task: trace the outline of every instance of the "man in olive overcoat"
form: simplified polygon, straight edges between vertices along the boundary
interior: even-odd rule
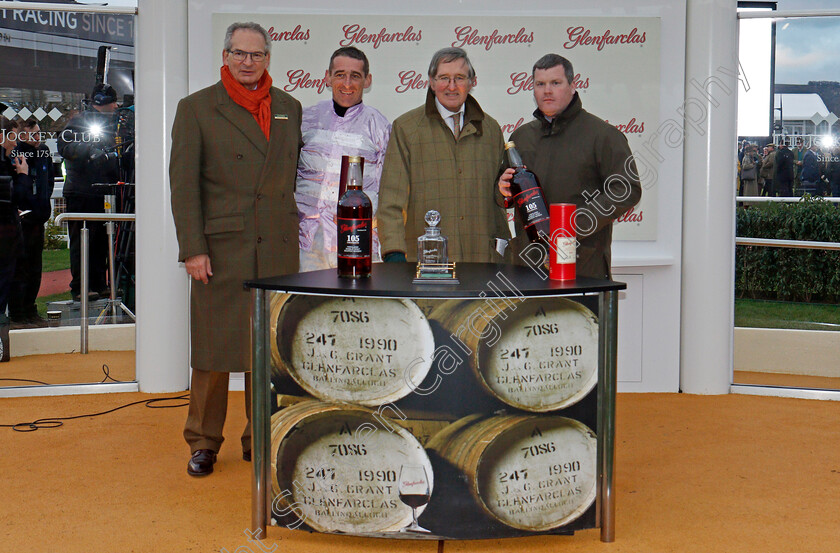
[[[380,186],[378,219],[381,248],[384,261],[416,261],[417,238],[424,233],[424,216],[429,209],[440,212],[442,234],[448,237],[449,262],[503,262],[503,257],[494,250],[494,239],[510,237],[503,210],[494,201],[495,179],[503,154],[502,132],[497,121],[485,113],[470,92],[475,83],[475,71],[464,49],[443,48],[435,53],[429,67],[429,87],[425,104],[402,115],[394,121],[386,154]]]
[[[229,373],[250,370],[249,293],[242,285],[245,280],[298,272],[298,218],[293,193],[300,141],[301,104],[295,99],[272,86],[267,70],[270,59],[270,39],[264,29],[256,23],[235,23],[228,28],[223,52],[222,81],[180,100],[173,127],[170,169],[171,200],[179,247],[179,261],[183,261],[191,280],[191,357],[192,375],[189,413],[183,434],[192,451],[187,472],[195,477],[210,474],[223,438]],[[242,436],[243,459],[250,460],[250,421]],[[246,374],[246,408],[250,420],[250,374]]]

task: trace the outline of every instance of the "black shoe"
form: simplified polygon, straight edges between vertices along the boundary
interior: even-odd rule
[[[28,318],[24,318],[18,319],[12,318],[10,321],[10,330],[30,329],[37,328],[37,326],[31,323]]]
[[[205,476],[211,474],[214,470],[213,466],[216,461],[217,453],[209,449],[199,449],[193,453],[188,463],[187,473],[195,477]]]
[[[242,457],[244,461],[249,462],[251,462],[252,459],[251,452],[250,450],[246,451],[243,451]]]
[[[88,300],[92,302],[98,300],[100,296],[97,292],[92,292],[88,292]],[[81,302],[81,297],[80,292],[73,292],[72,297],[73,301],[77,302]]]

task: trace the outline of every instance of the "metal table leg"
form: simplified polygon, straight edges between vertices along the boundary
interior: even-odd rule
[[[253,476],[252,483],[252,526],[251,530],[258,539],[264,539],[266,535],[266,528],[270,521],[270,467],[269,448],[270,426],[269,349],[268,332],[268,292],[257,288],[251,290],[252,296],[251,329],[252,352],[251,367],[251,377],[252,395],[251,408]]]
[[[598,409],[597,418],[599,507],[597,513],[601,530],[601,542],[613,542],[615,538],[614,466],[615,436],[616,385],[617,377],[617,335],[618,291],[609,291],[600,293],[599,302],[599,341],[601,346],[598,381]]]

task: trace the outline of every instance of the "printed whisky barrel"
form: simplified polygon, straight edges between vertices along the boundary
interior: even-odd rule
[[[277,329],[278,316],[283,306],[293,295],[285,293],[279,293],[275,292],[271,294],[270,303],[269,325],[270,329],[271,364],[272,374],[285,379],[288,375],[282,368],[282,363],[278,346]]]
[[[272,478],[272,512],[276,517],[293,515],[313,529],[320,532],[373,533],[397,531],[412,521],[411,508],[399,499],[399,479],[401,467],[407,465],[424,467],[430,496],[433,491],[434,479],[431,464],[425,451],[416,438],[406,429],[364,407],[311,400],[284,409],[272,415],[271,446]],[[426,507],[420,506],[418,514]]]
[[[502,523],[513,528],[530,531],[546,531],[568,524],[583,514],[594,502],[596,495],[597,445],[595,435],[588,427],[578,421],[564,417],[540,415],[505,415],[483,418],[479,415],[471,415],[452,424],[433,437],[426,445],[459,469],[466,477],[471,494],[485,512]]]
[[[286,373],[309,394],[327,401],[349,402],[367,406],[382,405],[405,397],[424,379],[430,368],[434,349],[434,340],[428,321],[419,308],[410,300],[378,298],[345,298],[302,295],[279,299],[271,306],[273,354],[278,374]]]
[[[579,303],[563,298],[545,298],[516,303],[510,300],[450,300],[443,302],[428,315],[469,348],[469,361],[483,388],[508,405],[532,412],[547,412],[570,406],[585,397],[597,384],[598,350],[598,322],[595,314]]]

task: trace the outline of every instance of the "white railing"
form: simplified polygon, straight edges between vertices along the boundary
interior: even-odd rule
[[[115,269],[113,256],[112,223],[116,221],[135,222],[135,214],[103,213],[64,213],[57,216],[55,220],[56,224],[60,224],[64,221],[83,221],[81,232],[81,260],[80,265],[81,269],[80,300],[81,305],[80,312],[80,353],[88,354],[88,306],[89,278],[88,274],[89,266],[89,237],[86,222],[91,221],[100,221],[109,223],[109,256],[110,292],[110,303],[114,317],[116,317],[118,307],[136,321],[135,315],[121,302],[116,299]]]
[[[825,250],[840,251],[840,243],[836,242],[803,241],[797,240],[765,239],[759,238],[735,237],[735,244],[739,246],[761,246],[787,248],[802,249],[820,249]]]
[[[736,202],[763,203],[796,203],[804,200],[804,196],[781,197],[763,196],[736,196]],[[832,203],[840,203],[840,197],[811,196],[812,200],[818,198],[821,200]]]

